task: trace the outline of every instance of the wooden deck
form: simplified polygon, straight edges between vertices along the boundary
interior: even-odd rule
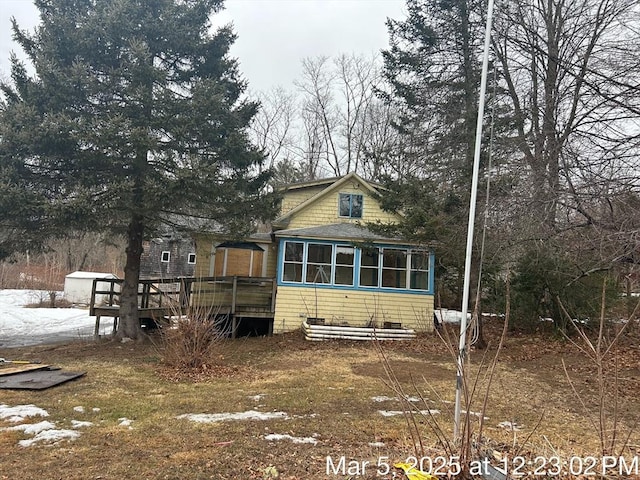
[[[235,277],[187,277],[140,280],[138,288],[138,304],[139,318],[160,321],[171,316],[186,315],[194,311],[204,311],[211,316],[227,315],[232,323],[232,337],[236,333],[238,319],[243,317],[260,318],[270,321],[274,318],[276,286],[275,279],[259,277]],[[98,337],[101,317],[114,318],[114,331],[120,316],[120,293],[123,279],[95,279],[93,282],[90,305],[90,315],[97,317],[93,336]]]

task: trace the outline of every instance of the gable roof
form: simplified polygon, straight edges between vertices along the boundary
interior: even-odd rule
[[[329,186],[340,180],[355,177],[362,182],[366,183],[375,189],[378,188],[382,188],[382,186],[374,182],[366,181],[354,172],[352,172],[343,176],[326,178],[313,180],[294,183],[284,185],[278,189],[284,192],[293,190],[297,190],[322,186]]]
[[[378,191],[373,185],[365,180],[353,171],[345,176],[290,185],[283,192],[298,189],[327,185],[327,187],[287,212],[283,215],[275,219],[272,223],[274,228],[281,227],[286,227],[293,216],[311,204],[334,191],[339,189],[345,184],[351,181],[357,182],[364,190],[368,191],[373,195],[377,195]]]

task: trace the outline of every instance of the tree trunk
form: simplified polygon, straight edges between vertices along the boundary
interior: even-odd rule
[[[142,243],[144,227],[141,216],[135,214],[131,220],[127,233],[126,262],[124,270],[124,279],[120,299],[120,319],[117,332],[115,337],[117,341],[128,337],[133,340],[138,340],[142,338],[142,331],[139,320],[138,303],[138,288],[140,272],[141,255],[143,250]]]

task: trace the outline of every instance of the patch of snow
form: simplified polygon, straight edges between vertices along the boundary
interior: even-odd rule
[[[88,421],[84,421],[72,420],[71,419],[72,427],[76,429],[78,428],[82,428],[92,426],[94,425],[93,422]]]
[[[377,448],[381,448],[386,446],[384,442],[370,442],[367,444],[371,447]]]
[[[371,400],[375,402],[379,402],[379,403],[387,401],[394,401],[399,399],[395,397],[381,396],[373,396],[375,397],[371,397]]]
[[[25,308],[25,306],[34,303],[39,303],[41,299],[49,299],[49,291],[33,290],[1,289],[0,294],[0,347],[14,347],[34,345],[75,339],[92,337],[96,318],[89,315],[88,309],[76,308]],[[104,335],[111,334],[114,320],[105,318],[101,322],[99,334]],[[57,292],[57,298],[62,297],[62,292]]]
[[[440,410],[434,409],[428,409],[430,410],[410,411],[388,410],[377,410],[381,415],[385,417],[389,417],[401,415],[406,414],[414,414],[418,413],[421,415],[436,415],[441,413]]]
[[[284,412],[259,412],[254,410],[250,410],[245,412],[206,414],[183,414],[176,417],[180,419],[188,419],[188,420],[200,423],[212,423],[224,421],[243,420],[260,420],[283,419],[287,419],[290,417]]]
[[[260,402],[263,397],[264,399],[265,395],[266,394],[259,394],[252,396],[248,396],[249,399],[255,402]]]
[[[385,417],[389,417],[394,416],[401,415],[404,413],[408,413],[410,412],[396,411],[392,411],[382,410],[377,411],[383,416]]]
[[[514,431],[519,431],[525,426],[515,423],[517,422],[502,421],[504,422],[500,422],[497,426],[500,428],[502,428]]]
[[[294,437],[290,435],[286,434],[269,434],[264,436],[265,440],[270,441],[289,440],[294,443],[301,444],[311,444],[315,445],[319,442],[316,438],[310,437]]]
[[[82,406],[77,406],[73,407],[73,410],[78,413],[83,413],[85,412],[85,408]]]
[[[24,424],[6,428],[5,430],[16,431],[21,431],[28,435],[35,435],[41,432],[41,431],[55,429],[55,424],[51,422],[47,421],[43,421],[33,424]]]
[[[122,417],[118,419],[119,425],[119,426],[123,426],[131,428],[132,420],[126,418],[126,417]]]
[[[100,408],[96,407],[92,408],[92,411],[95,412],[100,412],[101,410]]]
[[[8,405],[2,404],[0,407],[0,421],[5,419],[13,423],[18,423],[24,421],[24,418],[36,416],[48,417],[50,415],[47,411],[32,404],[24,405],[20,405],[13,407],[9,407]]]
[[[387,401],[398,401],[402,400],[398,397],[378,396],[373,396],[375,397],[371,397],[371,400],[375,402],[379,403]],[[406,396],[405,400],[413,403],[421,401],[421,399],[417,397],[410,396]]]
[[[28,423],[5,428],[0,430],[20,431],[27,435],[33,435],[31,439],[20,440],[18,443],[20,446],[27,447],[39,442],[56,442],[66,439],[72,440],[79,437],[80,433],[72,430],[56,429],[55,423],[48,421],[43,421],[36,423]],[[48,412],[40,408],[33,405],[19,405],[14,407],[10,407],[6,405],[0,405],[0,419],[6,419],[13,422],[20,422],[24,421],[25,417],[36,416],[49,416]],[[72,424],[75,428],[93,425],[91,422],[80,422],[72,419]]]
[[[461,410],[462,415],[463,414],[466,414],[480,418],[482,417],[482,413],[478,412],[475,412],[471,411],[467,412],[466,410]],[[489,420],[489,417],[484,416],[483,419],[485,420]]]
[[[22,440],[17,443],[23,447],[28,447],[38,442],[57,442],[65,439],[72,440],[77,438],[81,435],[79,432],[72,430],[65,430],[47,429],[49,430],[44,430],[38,433],[31,439]]]
[[[461,323],[462,316],[462,312],[458,310],[442,309],[435,309],[434,313],[440,324],[445,323],[457,324]],[[498,314],[492,313],[482,312],[482,317],[497,318],[504,318],[504,314]],[[469,321],[472,317],[472,314],[470,312],[466,314]]]
[[[439,323],[443,323],[460,324],[462,317],[462,311],[443,309],[436,309],[434,313]],[[471,319],[471,313],[467,313],[467,319]]]
[[[302,415],[293,415],[293,418],[315,418],[319,415],[316,413],[310,413],[312,414]]]

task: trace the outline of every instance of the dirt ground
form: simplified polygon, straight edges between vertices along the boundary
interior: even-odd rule
[[[0,350],[0,357],[36,360],[72,371],[86,371],[84,377],[44,391],[0,390],[0,406],[34,405],[46,410],[50,417],[26,419],[25,424],[48,420],[61,429],[73,429],[74,421],[88,422],[76,439],[21,446],[19,441],[31,438],[25,431],[7,429],[16,424],[0,418],[0,479],[288,479],[381,479],[406,478],[394,464],[422,460],[424,469],[447,463],[437,474],[451,472],[460,448],[451,441],[457,365],[445,342],[433,333],[410,342],[390,342],[377,345],[370,342],[306,342],[298,332],[269,338],[248,338],[222,342],[213,363],[197,372],[177,372],[163,364],[163,346],[157,338],[140,344],[98,343],[75,343]],[[640,342],[633,331],[606,357],[599,375],[598,365],[574,344],[545,333],[523,335],[510,331],[493,369],[489,368],[494,359],[501,329],[500,323],[488,323],[485,335],[491,346],[485,351],[471,350],[466,382],[469,395],[462,405],[468,413],[475,462],[486,456],[496,466],[508,465],[533,478],[588,478],[582,474],[599,473],[605,452],[617,462],[605,471],[605,478],[631,478],[637,473],[640,445],[640,432],[637,427],[640,398]],[[275,418],[198,423],[180,415],[235,413],[275,414]],[[600,463],[590,469],[591,457]]]

